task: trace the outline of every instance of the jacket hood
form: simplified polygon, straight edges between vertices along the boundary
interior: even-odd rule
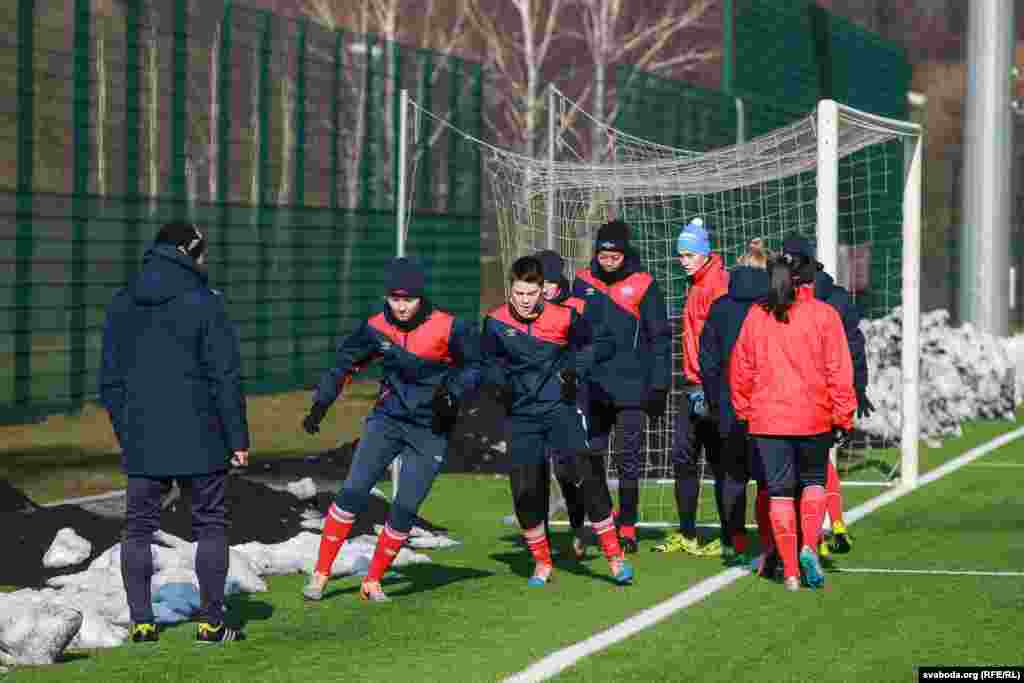
[[[142,268],[131,288],[133,300],[139,305],[148,306],[161,305],[188,292],[207,286],[208,277],[191,258],[177,251],[173,246],[161,244],[152,246],[145,254]]]
[[[770,286],[769,276],[767,270],[748,266],[739,266],[732,270],[730,274],[728,295],[733,299],[739,301],[748,301],[757,302],[767,298]]]
[[[611,273],[606,272],[602,267],[599,262],[596,255],[591,259],[591,273],[597,278],[606,284],[610,285],[625,279],[634,273],[643,272],[644,268],[640,258],[632,249],[628,249],[624,254],[625,257],[622,266],[617,270]]]
[[[814,293],[815,297],[821,300],[828,300],[831,296],[835,287],[835,282],[831,275],[823,271],[817,271],[814,281]]]

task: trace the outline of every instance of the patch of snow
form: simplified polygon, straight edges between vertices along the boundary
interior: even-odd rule
[[[43,557],[43,566],[49,568],[62,568],[77,565],[85,561],[92,552],[92,543],[81,537],[71,527],[65,527],[58,531],[51,545]]]

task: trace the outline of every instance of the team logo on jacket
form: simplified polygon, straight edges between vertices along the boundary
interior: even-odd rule
[[[380,350],[383,351],[387,351],[391,349],[393,344],[389,341],[382,341],[380,345]]]
[[[592,287],[587,287],[585,291],[585,295],[588,296],[592,296],[597,291]]]
[[[634,294],[634,290],[631,286],[627,286],[622,288],[621,293],[625,296],[630,297]]]
[[[517,331],[513,328],[507,328],[504,333],[506,337],[513,337],[517,335]]]

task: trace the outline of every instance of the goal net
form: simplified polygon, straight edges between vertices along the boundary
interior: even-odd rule
[[[502,265],[506,269],[516,258],[551,248],[565,257],[567,278],[590,264],[596,232],[602,223],[617,217],[631,225],[632,246],[665,295],[674,334],[674,384],[665,418],[647,421],[642,448],[641,524],[674,525],[676,521],[671,452],[673,417],[687,404],[681,393],[681,315],[689,287],[674,250],[681,227],[697,216],[710,226],[713,250],[731,267],[753,238],[762,238],[768,248],[779,249],[784,238],[795,233],[810,238],[827,273],[846,284],[865,319],[883,319],[896,335],[896,346],[871,338],[868,350],[872,382],[869,393],[879,412],[859,425],[852,445],[836,457],[842,479],[849,484],[885,485],[916,478],[918,418],[917,413],[917,335],[919,312],[920,131],[916,125],[874,116],[828,101],[795,122],[743,143],[704,152],[682,150],[644,140],[597,121],[552,87],[548,99],[548,145],[541,158],[532,158],[479,141],[498,216]],[[712,525],[718,521],[710,486],[704,486],[698,521]],[[417,119],[432,114],[411,101],[409,135],[415,135]],[[584,144],[571,131],[581,123],[595,133]],[[591,162],[594,141],[603,146],[599,164]],[[617,473],[609,457],[609,473],[614,489]]]

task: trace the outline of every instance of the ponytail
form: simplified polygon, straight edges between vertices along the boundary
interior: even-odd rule
[[[770,286],[767,301],[762,305],[768,311],[780,322],[789,323],[788,311],[796,300],[796,292],[794,280],[794,271],[789,262],[784,257],[776,257],[769,262],[769,270]]]

